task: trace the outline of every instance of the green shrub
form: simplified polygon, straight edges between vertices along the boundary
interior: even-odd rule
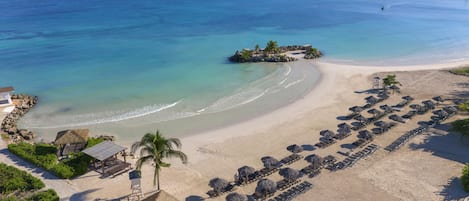
[[[11,196],[1,199],[0,200],[1,201],[19,201],[19,199],[15,196]]]
[[[36,193],[30,197],[25,200],[29,201],[59,201],[59,197],[55,191],[51,189],[50,189],[46,191],[43,191]]]
[[[51,171],[57,176],[61,178],[68,179],[75,175],[74,174],[73,169],[69,166],[66,165],[62,163],[60,163],[51,168]]]
[[[0,194],[4,194],[15,191],[25,192],[26,191],[41,189],[45,186],[43,182],[24,171],[18,169],[12,166],[7,165],[0,162]]]
[[[60,162],[72,168],[74,173],[73,177],[76,176],[82,175],[86,173],[88,169],[88,165],[89,165],[92,159],[92,158],[85,154],[81,152],[79,153],[78,153],[71,155],[71,157]]]
[[[57,163],[58,159],[56,155],[57,148],[51,145],[43,144],[32,145],[25,143],[19,143],[17,144],[12,144],[8,145],[8,149],[14,154],[30,162],[51,172],[55,175],[61,178],[67,179],[81,175],[86,173],[88,169],[88,166],[91,161],[90,157],[82,153],[72,154],[70,158]],[[103,141],[102,139],[92,138],[87,145],[92,146]]]
[[[33,145],[26,143],[20,143],[16,144],[9,144],[8,147],[9,151],[25,160],[30,162],[34,164],[47,170],[51,169],[54,165],[56,165],[58,159],[56,155],[56,151],[52,151],[57,148],[53,148],[49,145],[46,146],[41,144],[39,145]]]
[[[102,138],[98,138],[90,137],[92,138],[88,138],[86,148],[89,148],[104,141],[104,139]]]
[[[463,169],[461,179],[463,187],[466,192],[469,192],[469,164],[466,164]]]
[[[469,66],[465,66],[465,67],[458,68],[450,70],[450,72],[454,73],[455,74],[460,75],[469,76]]]

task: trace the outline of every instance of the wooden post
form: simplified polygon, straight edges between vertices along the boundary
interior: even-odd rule
[[[105,160],[106,160],[105,158],[102,162],[101,160],[102,171],[103,177],[104,175],[104,170]]]

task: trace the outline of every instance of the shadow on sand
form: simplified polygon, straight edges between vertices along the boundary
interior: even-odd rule
[[[451,127],[449,123],[440,125],[429,131],[429,134],[425,136],[424,142],[417,144],[418,143],[413,143],[409,145],[411,149],[416,150],[420,150],[431,153],[432,155],[449,160],[458,162],[462,164],[467,164],[469,161],[469,154],[467,154],[469,149],[469,145],[461,140],[461,135],[457,133],[451,132],[447,132]],[[460,179],[456,177],[452,177],[448,182],[443,189],[439,194],[443,196],[445,201],[459,200],[469,196],[469,193],[464,192]]]
[[[185,201],[201,201],[205,200],[203,197],[194,195],[192,195],[187,197],[186,197]]]

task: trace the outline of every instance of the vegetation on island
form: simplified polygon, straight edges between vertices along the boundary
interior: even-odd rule
[[[88,171],[88,167],[92,160],[92,158],[82,152],[76,153],[69,155],[69,157],[58,162],[57,151],[57,146],[41,143],[35,144],[23,143],[13,144],[9,144],[8,147],[9,151],[23,159],[34,164],[35,165],[40,167],[63,179],[67,179],[79,176],[84,174]],[[87,148],[91,147],[103,141],[103,139],[99,138],[89,138],[87,144]]]
[[[469,192],[469,164],[466,164],[463,169],[462,173],[461,180],[463,187],[466,192]]]
[[[143,136],[141,140],[134,143],[131,148],[131,153],[134,154],[140,149],[140,157],[137,162],[137,169],[141,170],[142,165],[145,163],[151,162],[154,167],[154,171],[153,186],[157,186],[157,190],[160,190],[160,185],[159,178],[160,172],[163,167],[168,167],[172,164],[162,161],[169,158],[179,158],[184,164],[187,163],[187,157],[184,153],[179,150],[181,147],[181,143],[179,139],[175,138],[165,138],[157,129],[156,133],[148,133]]]
[[[0,201],[15,201],[19,200],[34,201],[58,201],[59,197],[55,191],[51,189],[43,191],[38,191],[46,186],[41,180],[34,177],[30,174],[25,171],[20,170],[12,166],[9,166],[3,163],[0,163]]]
[[[469,66],[466,66],[462,67],[454,69],[449,70],[450,72],[458,75],[469,76]]]
[[[293,51],[302,50],[305,55],[304,58],[307,59],[312,59],[321,57],[322,53],[317,49],[310,46],[278,46],[277,41],[269,40],[263,50],[257,43],[254,50],[248,49],[244,49],[240,51],[236,51],[234,55],[229,58],[230,61],[239,63],[252,62],[286,62],[298,60],[296,58],[287,56],[285,53],[288,51]]]

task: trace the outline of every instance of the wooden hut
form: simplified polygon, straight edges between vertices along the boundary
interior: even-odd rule
[[[66,130],[58,132],[56,138],[54,142],[54,144],[58,146],[59,156],[64,156],[68,155],[72,153],[76,153],[82,150],[86,145],[88,139],[89,129],[75,129],[71,130]]]

